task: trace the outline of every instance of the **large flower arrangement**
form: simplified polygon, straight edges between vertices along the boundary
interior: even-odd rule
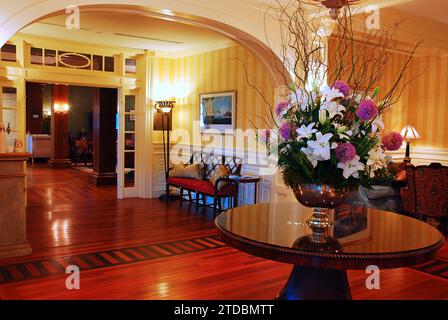
[[[382,116],[386,108],[383,102],[377,102],[379,91],[378,87],[372,93],[352,94],[352,90],[346,82],[338,80],[331,85],[307,91],[303,89],[291,88],[292,92],[288,99],[277,104],[274,112],[277,119],[277,134],[269,130],[263,132],[261,139],[266,143],[270,154],[274,149],[278,152],[277,157],[278,165],[282,172],[285,183],[289,186],[294,187],[300,184],[325,184],[340,188],[355,188],[360,185],[369,186],[377,179],[389,179],[388,160],[384,150],[396,150],[401,147],[403,140],[400,134],[393,132],[382,134],[384,127]]]

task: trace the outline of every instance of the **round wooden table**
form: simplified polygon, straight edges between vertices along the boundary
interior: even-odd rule
[[[215,223],[224,241],[237,249],[259,257],[294,265],[289,279],[277,298],[289,300],[314,299],[351,299],[351,295],[346,272],[349,269],[365,269],[373,264],[381,269],[404,267],[422,263],[434,257],[436,252],[444,244],[444,237],[436,228],[422,221],[402,215],[370,208],[343,205],[329,212],[335,224],[328,230],[329,242],[325,245],[313,245],[308,241],[311,231],[306,222],[313,209],[303,207],[298,203],[262,203],[254,205],[235,208],[224,212],[216,218]]]

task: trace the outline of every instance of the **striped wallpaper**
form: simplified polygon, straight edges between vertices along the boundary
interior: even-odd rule
[[[412,142],[412,146],[433,149],[448,149],[448,130],[444,129],[448,121],[447,103],[448,101],[448,56],[417,56],[413,57],[404,79],[405,83],[415,78],[404,90],[402,95],[393,107],[384,116],[386,131],[396,131],[400,132],[403,127],[408,124],[414,126],[422,138]],[[409,55],[404,52],[392,52],[391,56],[382,78],[377,84],[381,88],[383,95],[391,86],[395,78],[401,70],[401,66],[405,63]],[[356,50],[371,50],[371,48],[367,48],[357,45]],[[332,44],[330,40],[329,52],[329,56],[332,57]]]
[[[260,128],[265,127],[258,116],[266,118],[267,107],[260,96],[247,83],[243,65],[247,68],[249,80],[262,90],[270,101],[274,101],[274,84],[268,73],[261,62],[247,49],[239,45],[231,47],[177,59],[167,58],[155,58],[153,72],[153,99],[175,96],[179,99],[174,114],[174,128],[187,128],[191,134],[193,120],[198,120],[199,114],[199,94],[233,90],[237,90],[237,128],[246,129],[251,127],[249,119],[253,121]],[[448,56],[435,56],[414,56],[406,75],[405,82],[417,77],[406,88],[398,101],[385,116],[386,131],[399,131],[407,124],[413,125],[421,135],[421,139],[413,142],[413,146],[434,149],[448,149],[448,131],[444,127],[448,120],[448,112],[445,111],[448,100]],[[393,80],[408,57],[407,53],[393,52],[389,62],[382,78],[378,83],[383,92],[392,85]],[[331,45],[329,54],[331,57]]]
[[[416,128],[422,138],[412,143],[415,146],[439,149],[448,149],[448,132],[446,128],[448,121],[447,105],[448,101],[448,57],[435,56],[415,57],[409,71],[412,77],[420,75],[417,79],[413,81],[405,91],[401,100],[400,108],[393,110],[387,117],[387,124],[391,129],[400,130],[405,124],[410,124]]]
[[[174,95],[177,99],[173,120],[173,128],[185,128],[192,132],[193,121],[199,121],[199,94],[236,90],[237,94],[236,119],[236,127],[244,130],[252,127],[250,121],[254,122],[256,126],[262,128],[266,127],[261,119],[265,118],[269,108],[263,101],[262,97],[248,84],[248,80],[263,92],[271,103],[274,101],[274,85],[271,77],[257,57],[246,48],[239,45],[186,57],[175,59],[154,57],[153,74],[153,99],[167,98]],[[247,69],[247,79],[245,69]]]

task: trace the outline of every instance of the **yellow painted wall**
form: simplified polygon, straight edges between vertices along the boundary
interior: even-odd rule
[[[447,104],[448,100],[448,57],[436,56],[425,56],[421,57],[414,57],[407,72],[406,81],[415,78],[405,89],[399,100],[385,116],[386,130],[400,131],[407,124],[414,126],[422,138],[412,142],[413,146],[435,149],[448,149],[448,132],[445,127],[448,122]],[[398,72],[400,64],[404,63],[405,55],[399,54],[394,54],[390,64],[386,71],[382,84],[386,84],[391,82],[391,77]]]
[[[192,132],[193,121],[199,121],[199,94],[204,93],[210,93],[237,90],[236,120],[236,127],[245,130],[253,127],[250,121],[254,123],[257,128],[265,128],[262,119],[266,118],[269,108],[264,102],[261,96],[248,84],[248,80],[262,91],[272,106],[274,99],[274,82],[262,63],[246,48],[239,45],[176,59],[168,58],[155,58],[153,68],[154,79],[152,96],[153,100],[167,98],[175,96],[177,100],[173,117],[173,128],[185,128]],[[247,70],[247,81],[245,67]]]
[[[403,127],[408,124],[414,126],[422,138],[412,142],[412,146],[433,149],[448,149],[448,130],[445,129],[448,122],[448,55],[440,56],[434,55],[415,56],[413,57],[404,77],[404,82],[410,82],[405,88],[401,96],[389,111],[384,115],[385,127],[385,131],[395,131],[400,132]],[[391,53],[390,59],[381,79],[375,84],[381,88],[381,92],[380,99],[392,85],[399,72],[410,55],[405,52],[396,51]],[[334,52],[331,51],[333,43],[330,41],[329,52],[330,70],[331,68],[331,60],[334,59]],[[357,45],[356,50],[372,50],[371,47],[367,48]],[[334,80],[330,75],[330,81]]]

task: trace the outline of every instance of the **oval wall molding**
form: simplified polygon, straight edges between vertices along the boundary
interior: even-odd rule
[[[88,57],[82,54],[76,53],[64,53],[58,56],[58,62],[64,66],[71,68],[79,69],[83,69],[89,67],[91,64],[91,58]],[[77,57],[85,60],[85,64],[80,65],[72,64],[66,61],[64,61],[64,57],[66,59],[68,59],[71,57]]]

